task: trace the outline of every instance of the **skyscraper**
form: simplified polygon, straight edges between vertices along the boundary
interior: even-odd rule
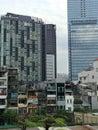
[[[98,0],[68,0],[68,43],[69,61],[69,72],[70,80],[77,80],[78,78],[78,72],[79,72],[87,68],[88,68],[93,61],[98,57]]]
[[[45,59],[46,61],[46,52],[47,52],[45,47],[46,45],[47,47],[49,38],[47,37],[50,36],[47,32],[45,35],[46,30],[45,32],[46,27],[44,27],[45,25],[42,19],[37,18],[28,16],[10,13],[5,14],[7,15],[1,16],[0,23],[0,66],[2,66],[4,65],[8,67],[15,67],[19,69],[19,73],[18,77],[19,81],[22,81],[27,83],[30,82],[37,82],[41,81],[46,80],[46,73],[43,72],[45,72],[46,64]],[[52,37],[56,38],[55,35],[52,35]],[[53,43],[51,40],[50,44]],[[52,33],[53,29],[51,32]],[[55,45],[56,47],[56,42]]]
[[[56,26],[52,24],[45,24],[44,26],[44,30],[45,44],[45,60],[46,58],[45,62],[46,66],[45,69],[46,80],[50,80],[56,78]]]

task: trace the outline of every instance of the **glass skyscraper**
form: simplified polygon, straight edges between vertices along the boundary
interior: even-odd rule
[[[45,27],[45,51],[46,55],[45,53],[46,59],[46,80],[49,80],[57,78],[56,77],[56,26],[52,24],[46,24]]]
[[[70,80],[77,80],[78,78],[78,72],[80,72],[88,68],[95,59],[96,58],[98,57],[98,0],[68,0],[68,43],[69,61],[69,76]]]

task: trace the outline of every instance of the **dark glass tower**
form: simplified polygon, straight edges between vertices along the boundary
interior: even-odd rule
[[[44,34],[43,38],[44,36],[43,41],[43,46],[42,44],[43,50],[42,48],[43,52],[42,51],[43,58],[42,58],[43,60],[43,68],[46,68],[42,71],[44,71],[44,74],[43,72],[45,80],[50,80],[56,78],[56,72],[57,74],[56,65],[56,26],[52,24],[46,24],[44,25],[43,26],[43,34]]]
[[[78,78],[78,73],[83,70],[87,68],[98,56],[98,1],[96,0],[68,0],[68,41],[69,63],[69,72],[70,80],[77,80]]]

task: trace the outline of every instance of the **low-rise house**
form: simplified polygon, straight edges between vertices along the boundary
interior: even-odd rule
[[[7,98],[8,92],[7,94],[8,86],[8,74],[7,69],[5,66],[1,67],[0,68],[0,124],[4,123],[2,121],[2,117],[1,116],[4,110],[6,109],[7,105]]]
[[[8,104],[7,102],[7,108],[10,109],[14,110],[18,112],[18,69],[16,68],[8,68],[8,93],[7,100]]]
[[[37,112],[38,110],[38,89],[36,88],[28,88],[27,91],[28,100],[27,98],[28,108],[28,114],[33,114]]]
[[[78,79],[80,82],[79,86],[78,84],[81,93],[83,102],[83,106],[86,106],[93,110],[96,109],[98,109],[98,58],[96,58],[95,61],[94,61],[92,66],[91,66],[87,69],[83,71],[78,74]]]
[[[52,113],[58,110],[62,110],[69,111],[73,112],[74,108],[74,98],[72,88],[71,88],[69,83],[69,86],[66,85],[64,79],[62,82],[60,79],[56,79],[54,80],[46,81],[43,83],[45,88],[46,88],[47,101],[46,106],[47,112],[50,113],[50,112]]]

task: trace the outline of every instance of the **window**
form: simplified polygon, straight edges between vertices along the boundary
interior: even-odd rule
[[[60,106],[61,111],[63,108],[63,106]]]
[[[35,41],[33,39],[32,44],[32,53],[36,52],[35,51]]]
[[[1,83],[0,81],[0,86],[4,85],[4,84],[3,80]]]
[[[12,56],[12,38],[10,38],[10,56]]]
[[[0,105],[5,105],[5,99],[0,99]]]
[[[19,110],[19,114],[23,114],[27,113],[27,108],[20,108]]]
[[[72,104],[72,99],[70,99],[70,103]]]
[[[21,70],[24,70],[24,57],[21,57]]]
[[[96,72],[98,72],[98,68],[96,68]]]
[[[3,65],[6,65],[6,56],[4,56],[3,59]]]
[[[25,47],[24,46],[24,30],[22,30],[21,33],[21,48]]]
[[[32,22],[32,31],[35,31],[35,22]]]
[[[80,80],[82,80],[82,77],[80,77]]]
[[[69,99],[67,99],[67,103],[69,103]]]
[[[84,77],[84,80],[86,80],[86,77]]]
[[[60,96],[59,95],[57,99],[60,100]]]
[[[35,62],[33,62],[32,65],[32,69],[34,72],[35,68]]]
[[[31,74],[30,73],[30,68],[31,67],[27,66],[27,75]]]
[[[16,21],[16,34],[18,34],[18,21]]]
[[[71,107],[68,107],[68,111],[71,111]]]
[[[14,24],[13,23],[12,19],[11,21],[10,19],[10,25]]]
[[[27,57],[31,56],[30,55],[30,48],[28,43],[27,45]]]
[[[30,29],[31,28],[27,27],[27,39],[31,38],[30,37]]]
[[[94,79],[94,75],[92,75],[92,79]]]
[[[4,42],[6,42],[6,29],[4,29]]]
[[[15,61],[18,61],[18,48],[16,46],[15,51]]]

